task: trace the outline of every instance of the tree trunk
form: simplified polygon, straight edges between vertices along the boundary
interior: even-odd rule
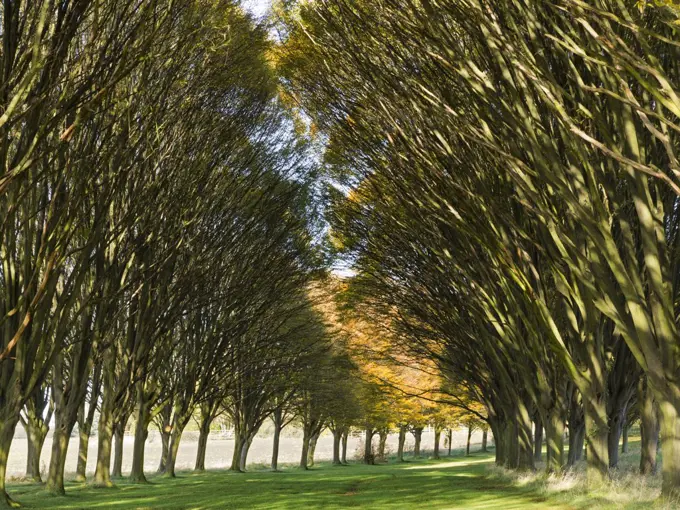
[[[161,440],[162,451],[159,462],[159,466],[156,473],[166,473],[166,463],[168,455],[170,440],[171,433],[169,431],[170,427],[168,424],[167,430],[164,425],[159,432]]]
[[[7,461],[14,434],[16,426],[19,420],[19,414],[17,411],[15,419],[11,415],[9,419],[0,419],[0,507],[12,507],[19,506],[10,497],[6,491],[6,475]]]
[[[88,452],[91,424],[79,425],[78,431],[79,433],[79,447],[77,464],[76,475],[76,481],[83,482],[86,480],[86,472]]]
[[[412,432],[414,436],[415,440],[414,451],[414,458],[420,458],[420,451],[423,428],[421,427],[417,427],[419,428],[414,428]]]
[[[195,465],[195,471],[205,471],[205,460],[207,448],[207,441],[209,437],[211,423],[209,420],[208,422],[204,421],[199,428],[198,446]]]
[[[251,444],[255,434],[255,432],[253,432],[248,435],[248,437],[243,443],[241,447],[241,451],[239,459],[239,469],[242,473],[246,471],[247,462],[247,458]]]
[[[375,461],[372,449],[373,430],[369,428],[365,428],[364,460],[364,464],[375,464],[374,460]]]
[[[661,439],[662,465],[662,496],[670,498],[677,496],[680,491],[680,418],[678,415],[678,406],[672,401],[667,400],[659,402],[660,425]]]
[[[333,462],[332,460],[333,465],[341,465],[340,454],[340,445],[342,437],[342,433],[341,429],[336,428],[332,431],[333,433]],[[278,444],[277,447],[278,450]]]
[[[124,432],[125,424],[116,424],[114,427],[114,435],[115,439],[114,452],[114,457],[113,470],[111,474],[112,477],[121,478],[122,476],[122,460],[123,456],[124,436]]]
[[[175,471],[177,455],[184,427],[179,422],[174,424],[168,449],[165,470],[165,475],[169,477],[174,478],[176,475]]]
[[[308,468],[307,464],[308,460],[309,436],[310,436],[309,431],[307,426],[304,426],[302,448],[300,462],[299,467],[306,470]]]
[[[274,471],[278,471],[278,461],[280,441],[281,427],[277,425],[275,425],[273,440],[273,449],[271,465],[271,469]]]
[[[448,455],[450,458],[452,451],[452,430],[450,427],[447,431],[448,449]],[[486,429],[483,438],[483,451],[486,451]]]
[[[342,464],[347,464],[347,455],[348,437],[349,431],[347,430],[346,429],[342,436],[342,445],[341,460]]]
[[[440,459],[440,452],[439,454],[440,446],[441,430],[435,427],[434,436],[434,443],[433,458],[436,459]]]
[[[40,470],[40,459],[45,440],[49,429],[48,426],[41,421],[33,420],[29,418],[25,423],[25,429],[27,436],[27,457],[26,476],[38,484],[42,482]]]
[[[520,402],[517,407],[517,434],[519,453],[519,461],[518,468],[524,470],[524,469],[535,470],[534,461],[533,422],[527,409],[523,402]]]
[[[148,483],[144,471],[145,444],[148,433],[148,404],[144,381],[141,380],[136,383],[136,390],[137,402],[135,412],[135,429],[132,464],[129,480],[135,483]]]
[[[583,400],[584,404],[584,412],[587,442],[586,448],[587,462],[586,475],[588,486],[596,488],[602,485],[608,478],[609,474],[608,441],[608,432],[606,407],[603,394],[594,395],[584,396]]]
[[[241,451],[244,443],[244,439],[243,435],[240,430],[236,427],[234,435],[234,450],[231,463],[230,470],[238,472],[240,471],[240,461]]]
[[[622,434],[622,438],[621,453],[623,454],[628,453],[629,449],[629,434],[630,426],[626,422],[623,427]]]
[[[66,456],[69,444],[70,435],[72,430],[72,424],[70,427],[65,423],[56,423],[54,430],[52,444],[51,456],[46,487],[49,492],[60,495],[65,495],[64,482],[64,475]]]
[[[386,443],[388,435],[388,430],[382,429],[379,433],[378,453],[378,457],[381,462],[387,462],[386,453]]]
[[[652,393],[647,384],[645,379],[641,378],[638,387],[638,403],[640,410],[641,455],[640,462],[640,474],[645,475],[656,474],[657,468],[657,454],[659,435],[659,427],[658,410]]]
[[[488,428],[484,428],[483,430],[482,439],[481,452],[486,453],[488,450],[487,446],[488,442]],[[451,440],[451,432],[449,432],[450,436],[449,437],[449,443]],[[450,445],[449,447],[449,456],[450,454]]]
[[[398,462],[404,462],[404,447],[406,438],[407,428],[405,425],[399,425],[398,447],[397,458]]]
[[[314,467],[314,460],[315,452],[320,433],[312,434],[308,451],[308,467]]]
[[[613,416],[611,416],[609,420],[608,441],[609,467],[614,468],[618,467],[619,455],[619,447],[620,439],[623,431],[624,419],[626,410],[625,408],[621,408],[614,411]]]
[[[540,462],[542,458],[543,434],[543,426],[539,418],[535,421],[534,442],[534,461]]]
[[[113,418],[111,404],[106,399],[106,393],[105,393],[101,408],[98,430],[98,445],[97,460],[94,480],[96,485],[102,487],[111,487],[112,485],[110,468],[112,439],[113,433]]]
[[[552,410],[548,415],[547,423],[545,428],[546,436],[547,458],[546,471],[550,473],[558,473],[562,471],[564,464],[564,440],[565,422],[561,413],[557,410]]]
[[[466,456],[470,456],[471,437],[472,435],[473,430],[472,426],[468,426],[468,430],[466,446]]]

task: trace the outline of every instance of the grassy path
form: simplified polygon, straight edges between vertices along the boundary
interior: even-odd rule
[[[51,497],[36,485],[12,485],[9,492],[27,508],[76,509],[110,508],[115,509],[223,509],[237,508],[264,509],[339,508],[432,509],[511,509],[570,508],[553,501],[547,501],[531,490],[513,487],[487,476],[486,468],[491,460],[489,456],[477,455],[469,458],[452,458],[439,461],[426,461],[374,466],[353,465],[341,467],[324,464],[306,472],[291,468],[279,473],[256,471],[242,474],[219,471],[206,472],[202,474],[180,473],[177,479],[151,478],[151,484],[140,486],[121,481],[114,489],[97,489],[83,485],[69,484],[66,497]]]

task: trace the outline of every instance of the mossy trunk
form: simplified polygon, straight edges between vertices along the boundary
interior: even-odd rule
[[[630,426],[626,423],[623,427],[622,436],[621,453],[623,454],[628,453],[629,449],[629,434]]]
[[[617,468],[619,459],[619,444],[623,430],[626,408],[620,408],[615,410],[609,418],[608,443],[609,467],[614,469]]]
[[[42,479],[40,469],[40,460],[41,454],[47,434],[49,430],[48,426],[41,421],[33,420],[29,418],[26,422],[25,428],[27,435],[27,454],[26,477],[37,483],[41,483]]]
[[[145,444],[148,434],[148,416],[149,411],[147,398],[144,382],[141,380],[136,383],[136,388],[137,402],[135,408],[135,429],[133,450],[132,465],[129,480],[134,483],[147,483],[147,479],[144,472]]]
[[[176,476],[175,470],[176,466],[176,460],[183,430],[184,427],[179,424],[175,424],[172,431],[168,449],[165,470],[165,475],[172,478]]]
[[[280,442],[281,428],[280,426],[275,426],[274,430],[273,443],[272,457],[271,464],[271,468],[274,472],[278,470],[278,462]],[[335,449],[333,454],[335,455]],[[335,457],[334,458],[334,464],[335,462]]]
[[[113,417],[110,403],[105,400],[102,403],[97,436],[98,440],[98,444],[97,459],[94,479],[95,485],[102,487],[108,487],[112,486],[110,468],[113,431]]]
[[[638,388],[638,402],[640,413],[641,453],[640,462],[640,474],[645,475],[656,474],[657,470],[657,455],[659,436],[659,429],[660,425],[658,417],[658,410],[652,393],[649,389],[644,378],[641,378]]]
[[[547,454],[546,471],[549,473],[558,473],[562,471],[564,464],[564,441],[565,421],[562,414],[557,410],[553,410],[548,415],[547,421],[545,429]]]
[[[676,498],[680,493],[680,417],[678,411],[678,407],[675,402],[667,400],[659,402],[660,425],[661,439],[662,467],[662,496],[669,498]]]
[[[64,482],[64,476],[65,464],[71,431],[73,426],[63,423],[57,423],[54,430],[52,444],[51,456],[46,486],[46,490],[54,494],[61,495],[65,495]]]
[[[543,426],[539,418],[535,421],[534,442],[534,460],[539,463],[542,459],[543,433]]]
[[[88,451],[91,428],[91,423],[80,425],[78,430],[79,434],[79,446],[76,473],[76,481],[82,482],[86,480],[86,472],[88,455]]]
[[[161,440],[161,444],[162,450],[157,471],[157,473],[166,473],[166,464],[168,453],[170,441],[170,437],[171,433],[169,431],[170,427],[168,425],[167,430],[165,426],[159,432]]]
[[[114,454],[113,469],[111,473],[111,477],[122,478],[122,461],[123,457],[124,435],[125,424],[119,424],[114,425]]]
[[[524,470],[535,470],[534,459],[534,444],[532,431],[533,427],[533,422],[525,405],[521,401],[517,408],[517,414],[516,418],[518,445],[519,451],[518,468]]]
[[[206,423],[202,423],[199,429],[199,433],[197,453],[196,458],[194,470],[198,471],[205,471],[205,460],[207,448],[207,442],[209,437],[210,429],[210,422]]]
[[[313,433],[310,438],[310,442],[308,450],[308,464],[307,462],[308,467],[314,467],[314,462],[315,452],[319,437],[321,433]]]
[[[234,436],[234,449],[232,457],[232,462],[230,468],[231,472],[232,471],[240,472],[240,460],[241,450],[243,446],[244,442],[244,438],[242,433],[236,428]]]
[[[15,507],[19,505],[10,497],[6,491],[6,473],[8,456],[13,439],[16,426],[19,420],[17,412],[15,418],[0,419],[0,508],[7,507]]]
[[[608,428],[606,407],[604,397],[604,393],[598,394],[584,395],[583,401],[584,405],[585,428],[586,434],[586,451],[587,461],[586,474],[588,486],[592,488],[598,488],[607,481],[609,477],[609,453],[608,442],[609,432]]]
[[[241,472],[245,472],[247,465],[247,458],[249,451],[251,445],[255,434],[254,432],[249,434],[248,438],[244,441],[241,447],[239,461],[239,468]]]

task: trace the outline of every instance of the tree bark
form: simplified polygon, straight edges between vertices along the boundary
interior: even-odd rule
[[[114,449],[114,457],[113,470],[111,474],[112,477],[121,478],[122,476],[122,464],[124,440],[124,436],[125,424],[117,423],[114,427],[114,436],[115,440]]]
[[[165,475],[172,478],[176,476],[175,470],[177,455],[184,427],[180,424],[176,423],[173,428],[167,453]]]
[[[205,471],[205,460],[207,448],[207,441],[209,437],[210,429],[210,423],[202,423],[199,429],[199,433],[198,446],[195,465],[195,471]]]
[[[630,427],[628,423],[625,423],[623,427],[622,434],[622,438],[621,453],[623,454],[628,453],[629,449],[629,433]]]
[[[243,435],[239,429],[235,429],[234,438],[234,450],[231,463],[230,470],[238,472],[240,471],[240,461],[241,451],[244,443],[244,439]]]
[[[42,483],[40,468],[40,457],[49,428],[47,424],[43,423],[42,420],[34,420],[29,417],[25,424],[25,429],[27,436],[27,457],[26,476],[37,483]]]
[[[46,486],[46,488],[49,492],[60,495],[65,495],[64,482],[64,473],[67,450],[68,450],[70,436],[72,429],[68,424],[62,423],[56,423],[54,430],[52,444],[51,456]]]
[[[274,430],[273,445],[273,451],[272,455],[271,468],[273,471],[277,471],[278,465],[278,461],[280,441],[281,428],[276,425]],[[335,449],[334,454],[335,456]]]
[[[406,438],[407,428],[405,425],[400,425],[399,428],[398,445],[397,458],[398,462],[404,462],[404,447]]]
[[[168,455],[170,440],[171,433],[169,431],[170,427],[168,424],[167,429],[164,425],[159,432],[161,440],[161,444],[162,450],[157,471],[157,473],[161,474],[166,472],[166,463]]]
[[[314,460],[315,452],[317,444],[320,434],[318,433],[313,433],[310,438],[310,444],[308,450],[308,467],[314,467]]]
[[[665,497],[675,497],[680,491],[680,418],[678,414],[679,405],[669,399],[659,403],[661,442],[662,462],[662,495]]]
[[[540,419],[536,419],[535,423],[534,440],[534,461],[540,462],[542,458],[543,434],[543,426]]]
[[[255,432],[249,434],[247,439],[242,443],[241,450],[239,460],[239,470],[245,473],[247,464],[247,458],[251,444],[255,434]]]
[[[659,425],[658,412],[653,395],[646,382],[645,378],[641,378],[638,387],[638,403],[640,410],[641,455],[640,462],[640,474],[645,475],[656,474],[657,470],[657,453],[659,437]]]
[[[420,458],[420,452],[423,427],[415,427],[412,432],[414,436],[415,440],[414,451],[414,458]]]
[[[450,458],[452,451],[452,430],[450,427],[447,431],[448,449],[448,455]],[[483,438],[483,451],[487,452],[486,451],[486,430],[485,430]]]
[[[19,505],[10,497],[6,491],[6,475],[7,461],[10,449],[13,439],[16,426],[19,421],[19,413],[17,412],[15,417],[10,417],[6,419],[0,419],[0,507],[15,507]]]
[[[371,428],[366,428],[365,431],[364,456],[364,464],[374,464],[375,461],[372,449],[372,441],[374,432]]]
[[[557,409],[553,409],[548,415],[548,422],[545,429],[546,433],[547,460],[546,467],[546,471],[550,473],[558,473],[562,471],[564,464],[564,440],[565,422],[562,414]]]
[[[347,464],[347,455],[348,437],[349,431],[345,430],[342,436],[342,443],[341,460],[342,464]]]
[[[484,428],[483,430],[482,439],[481,451],[485,454],[488,450],[487,443],[488,445],[488,428]],[[451,440],[451,432],[449,432],[449,444]],[[450,445],[449,447],[449,456],[450,454]]]
[[[106,393],[105,398],[102,403],[98,429],[98,443],[97,460],[94,480],[96,485],[102,487],[111,487],[112,485],[110,468],[113,430],[113,417],[110,402],[106,402]]]
[[[378,457],[381,462],[387,462],[386,453],[386,443],[388,435],[388,431],[385,429],[381,429],[379,433],[378,453]]]
[[[144,471],[145,443],[148,435],[148,412],[149,414],[148,404],[144,381],[140,379],[136,384],[135,392],[137,399],[135,414],[135,429],[132,464],[129,480],[135,483],[148,483]]]
[[[434,445],[433,458],[436,459],[440,459],[440,447],[441,429],[435,427],[434,436]]]
[[[340,446],[342,438],[342,430],[338,428],[334,428],[332,432],[333,432],[333,462],[332,460],[333,465],[341,465],[340,454]]]
[[[587,460],[586,475],[588,486],[596,488],[600,486],[607,480],[609,475],[608,440],[608,432],[606,407],[604,399],[604,393],[600,394],[584,395],[584,412],[587,442],[586,449]]]
[[[467,440],[466,445],[466,456],[470,456],[471,437],[472,435],[473,430],[472,426],[468,426]]]
[[[613,469],[617,468],[619,459],[619,445],[623,429],[624,421],[626,410],[625,408],[620,408],[615,410],[613,415],[609,418],[608,443],[609,467]]]

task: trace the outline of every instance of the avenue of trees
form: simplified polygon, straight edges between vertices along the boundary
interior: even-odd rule
[[[281,1],[275,9],[279,28],[278,68],[289,96],[324,140],[326,165],[332,186],[331,221],[334,246],[356,269],[351,291],[391,332],[392,349],[436,367],[452,398],[482,403],[481,416],[494,433],[497,463],[511,468],[534,469],[536,444],[545,430],[548,471],[558,472],[580,459],[585,443],[588,484],[596,488],[617,465],[620,439],[639,418],[642,438],[640,469],[643,474],[655,472],[657,444],[660,440],[663,496],[680,492],[680,340],[677,317],[680,310],[680,169],[678,158],[680,134],[680,14],[672,2],[559,0],[552,2],[509,0],[320,0],[305,2]],[[569,439],[569,456],[565,456],[565,428]]]
[[[134,436],[130,481],[145,483],[144,454],[150,427],[159,429],[163,450],[158,472],[174,478],[182,433],[193,419],[198,425],[200,441],[194,468],[203,471],[210,428],[219,417],[233,425],[235,449],[230,469],[243,472],[252,440],[266,419],[275,423],[272,469],[277,470],[280,433],[293,422],[305,432],[300,464],[304,469],[313,464],[316,441],[327,427],[334,434],[334,464],[346,463],[349,428],[367,431],[367,462],[374,462],[371,437],[379,437],[378,455],[383,457],[389,427],[413,430],[418,440],[426,423],[434,423],[432,406],[388,390],[376,367],[363,365],[331,293],[324,245],[314,140],[300,128],[300,119],[285,101],[272,59],[274,43],[267,28],[253,20],[235,0],[5,0],[0,6],[0,311],[0,507],[19,507],[6,491],[8,457],[18,424],[25,429],[28,443],[26,476],[56,495],[64,494],[64,473],[76,471],[76,479],[109,488],[122,473],[123,438],[130,425]],[[78,465],[65,466],[70,437],[78,430]],[[48,435],[52,437],[48,472],[41,473],[40,455]],[[94,478],[88,480],[88,444],[97,441]],[[407,402],[411,418],[394,413],[396,400]],[[441,418],[437,431],[455,423]]]

